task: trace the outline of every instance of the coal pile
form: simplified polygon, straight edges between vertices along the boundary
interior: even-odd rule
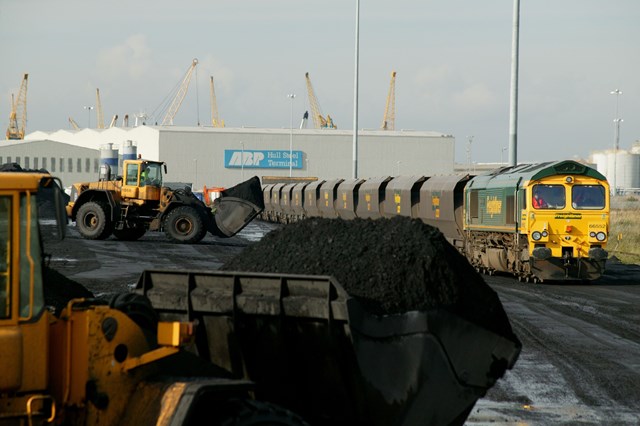
[[[319,275],[332,275],[351,296],[359,300],[370,313],[377,315],[399,314],[411,311],[441,308],[504,336],[513,336],[507,316],[496,294],[461,254],[449,244],[439,230],[418,220],[405,217],[397,217],[390,219],[356,219],[352,220],[311,218],[291,224],[271,232],[224,265],[221,270]]]
[[[44,266],[43,271],[44,294],[45,304],[53,308],[55,315],[59,315],[70,300],[77,298],[93,298],[94,294],[77,282],[72,280],[50,267]]]

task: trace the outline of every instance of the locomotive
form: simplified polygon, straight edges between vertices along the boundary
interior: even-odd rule
[[[609,186],[605,177],[593,168],[571,160],[503,167],[484,174],[468,175],[378,177],[367,179],[341,179],[262,184],[265,208],[261,219],[273,222],[287,223],[309,217],[341,218],[345,219],[364,218],[375,219],[403,215],[420,220],[439,229],[450,243],[460,251],[478,271],[490,274],[501,272],[515,275],[520,281],[533,282],[575,280],[593,281],[603,274],[608,255],[605,249],[609,235]]]

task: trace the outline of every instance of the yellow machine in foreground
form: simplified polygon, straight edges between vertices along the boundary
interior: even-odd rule
[[[271,406],[248,399],[252,384],[245,380],[233,380],[221,369],[181,349],[193,336],[193,324],[188,322],[159,322],[147,298],[129,293],[120,295],[107,304],[87,299],[72,299],[57,318],[45,306],[41,241],[49,237],[44,231],[62,237],[67,224],[58,181],[46,173],[0,173],[0,424],[87,424],[91,425],[200,424],[205,416],[210,424],[248,414],[254,419]],[[39,211],[52,206],[57,220],[39,221]]]

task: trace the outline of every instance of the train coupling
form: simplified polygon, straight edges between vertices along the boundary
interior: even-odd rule
[[[533,250],[532,255],[535,259],[540,260],[545,260],[550,258],[552,254],[550,248],[544,247],[535,247]]]

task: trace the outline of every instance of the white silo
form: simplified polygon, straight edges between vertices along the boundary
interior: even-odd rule
[[[116,175],[117,176],[119,171],[118,166],[118,149],[114,149],[114,143],[108,143],[100,146],[100,163],[101,167],[105,165],[109,166],[109,172],[112,180]]]
[[[618,151],[616,159],[616,175],[617,187],[623,191],[632,188],[640,188],[640,154],[632,153],[625,151]]]
[[[128,160],[132,160],[137,158],[137,148],[136,144],[132,141],[131,140],[127,140],[123,142],[122,151],[122,159],[123,161]]]

